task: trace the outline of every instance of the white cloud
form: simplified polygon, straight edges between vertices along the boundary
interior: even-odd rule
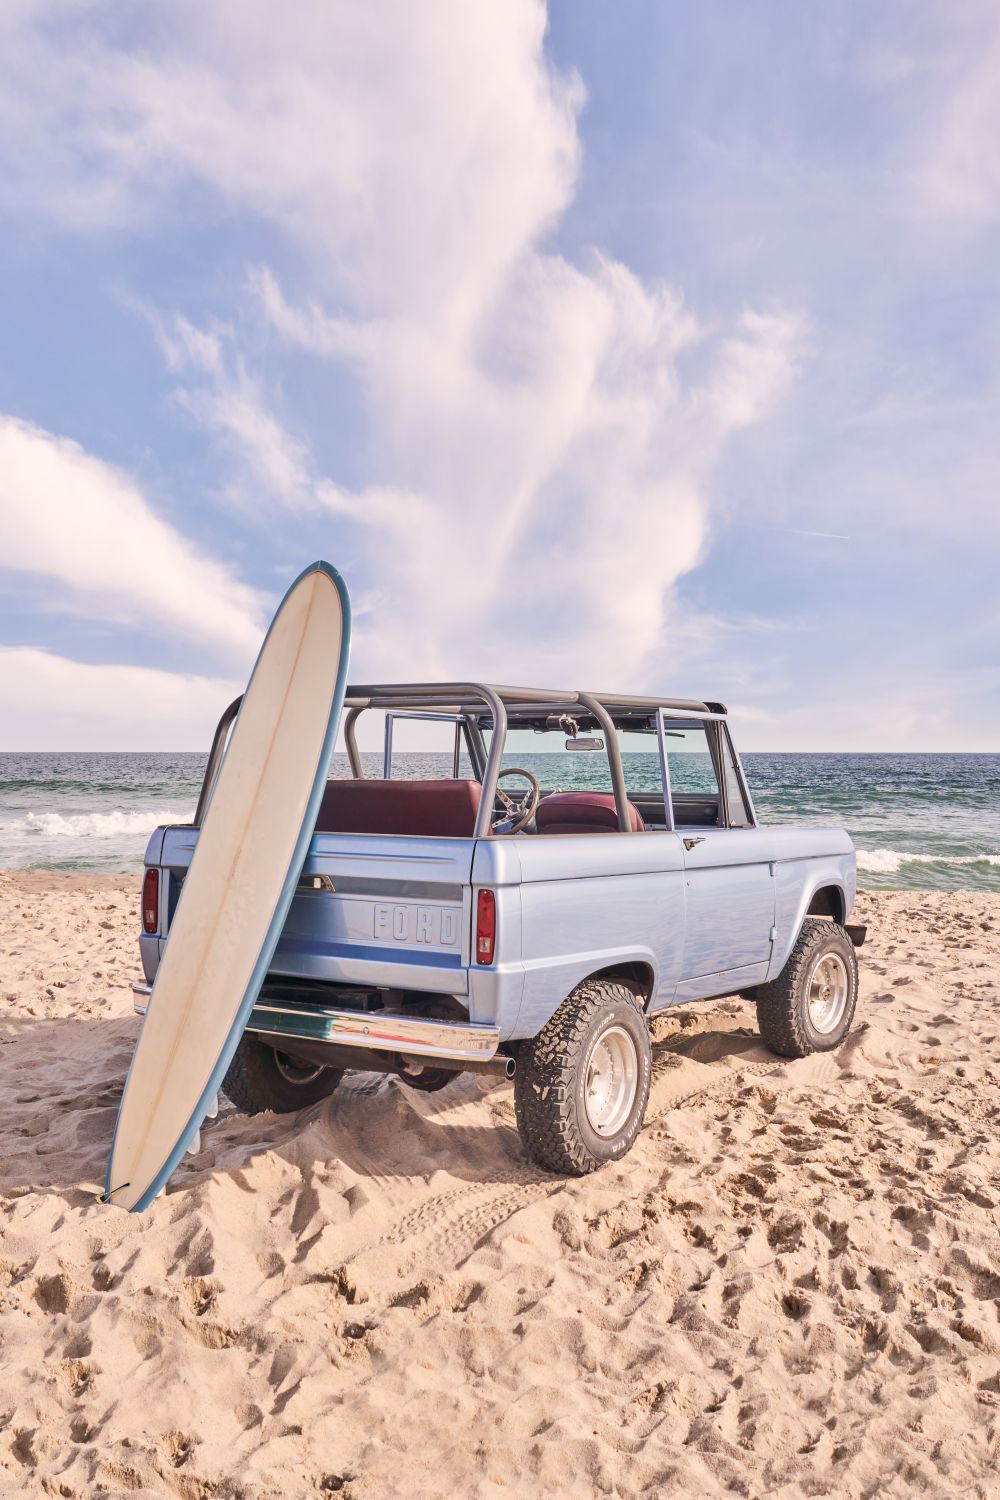
[[[747,313],[735,328],[703,327],[672,288],[643,281],[613,259],[572,266],[546,240],[573,193],[581,155],[575,121],[584,96],[579,80],[554,74],[543,53],[546,12],[541,0],[441,0],[370,7],[316,0],[283,10],[239,0],[150,4],[142,14],[156,47],[117,45],[108,3],[58,4],[7,19],[8,120],[19,148],[8,156],[7,197],[79,227],[104,230],[184,205],[176,186],[198,179],[238,212],[260,215],[285,233],[298,254],[295,276],[257,272],[251,302],[284,340],[351,368],[366,395],[373,483],[353,493],[320,468],[304,435],[292,432],[242,343],[242,319],[198,329],[186,317],[162,318],[157,331],[189,412],[238,452],[256,505],[294,507],[339,538],[355,523],[369,605],[359,631],[358,667],[367,675],[534,675],[621,684],[653,671],[671,587],[701,557],[709,527],[708,479],[730,436],[769,412],[793,375],[801,330],[794,315]]]
[[[400,320],[350,328],[314,307],[299,312],[289,306],[269,275],[256,281],[272,325],[289,341],[316,352],[349,355],[366,384],[378,392],[373,423],[382,463],[409,479],[413,487],[348,494],[300,464],[283,494],[364,523],[374,596],[358,642],[364,675],[510,675],[512,657],[522,674],[609,681],[621,670],[636,672],[659,636],[665,597],[674,581],[698,560],[706,535],[705,481],[726,437],[764,412],[778,396],[794,365],[799,329],[794,317],[748,315],[737,330],[720,342],[704,331],[669,288],[645,286],[621,264],[600,260],[589,274],[535,251],[488,311],[478,349],[431,339]],[[677,355],[694,350],[709,364],[703,380],[685,388],[677,371]],[[265,477],[257,439],[246,443],[243,456]],[[272,419],[257,426],[257,435],[273,432]]]
[[[247,665],[252,661],[262,634],[261,600],[252,590],[236,581],[228,569],[203,557],[191,543],[157,516],[131,480],[118,469],[86,453],[79,445],[16,419],[0,416],[0,567],[46,579],[43,607],[141,628],[146,635],[188,638],[199,643],[209,654]]]
[[[735,741],[741,750],[778,752],[937,753],[966,752],[995,753],[1000,723],[997,669],[986,668],[925,675],[918,681],[903,681],[881,674],[859,687],[838,682],[801,702],[802,694],[790,688],[787,694],[768,693],[769,708],[733,693],[727,705]],[[970,722],[968,702],[982,705],[975,722]]]
[[[929,209],[936,215],[976,221],[995,222],[1000,216],[1000,156],[996,147],[1000,132],[1000,27],[995,6],[989,5],[980,15],[978,25],[949,35],[941,53],[933,61],[937,98],[918,137],[922,147],[921,158],[909,174]]]
[[[440,0],[418,7],[401,0],[377,8],[306,0],[276,15],[272,6],[237,0],[177,0],[144,8],[153,48],[114,46],[113,3],[14,6],[2,23],[8,138],[8,194],[83,227],[103,227],[154,211],[182,174],[206,179],[233,201],[286,226],[360,303],[423,312],[425,323],[459,325],[465,308],[478,315],[483,279],[498,281],[513,258],[569,201],[580,152],[573,122],[583,94],[578,80],[551,76],[541,54],[547,13],[539,0]]]
[[[423,500],[399,508],[400,525],[368,532],[371,574],[377,591],[370,632],[359,644],[368,673],[400,675],[399,652],[404,648],[413,674],[525,675],[609,683],[659,669],[647,659],[659,642],[666,598],[675,581],[699,560],[708,533],[707,480],[727,437],[768,410],[792,374],[800,329],[793,316],[749,317],[723,341],[701,327],[670,289],[645,285],[618,262],[600,261],[587,273],[536,250],[484,312],[479,348],[426,339],[412,326],[374,327],[365,353],[353,355],[376,396],[376,440],[389,470],[405,476]],[[328,336],[327,320],[290,313],[271,293],[270,304],[282,331],[316,347]],[[705,370],[698,382],[683,382],[677,360],[685,354],[698,356]]]
[[[245,686],[239,682],[123,665],[92,665],[33,648],[0,647],[0,701],[5,709],[0,720],[0,751],[83,750],[114,748],[120,750],[207,750],[216,724],[224,708]]]

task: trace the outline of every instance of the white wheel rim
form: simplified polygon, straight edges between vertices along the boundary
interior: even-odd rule
[[[814,1030],[821,1034],[831,1034],[841,1022],[847,1006],[849,993],[849,982],[846,964],[838,954],[828,953],[819,959],[813,969],[809,982],[808,1003],[809,1020]]]
[[[597,1135],[608,1136],[615,1134],[629,1117],[636,1096],[638,1077],[638,1057],[634,1040],[622,1026],[610,1026],[597,1040],[588,1058],[584,1100],[588,1121]]]

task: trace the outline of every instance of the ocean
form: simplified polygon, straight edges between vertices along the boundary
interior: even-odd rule
[[[1000,754],[746,754],[744,764],[760,822],[845,827],[858,849],[859,884],[865,887],[952,890],[1000,890]],[[148,835],[159,823],[189,821],[195,806],[206,760],[203,754],[0,753],[0,868],[139,872]],[[555,753],[532,757],[529,766],[548,788],[596,785],[594,757]],[[657,756],[636,755],[625,757],[627,781],[637,789],[659,786]],[[408,776],[450,774],[449,757],[415,752],[398,757]],[[381,755],[363,756],[367,774],[381,775]],[[336,756],[333,774],[348,775],[346,757]]]

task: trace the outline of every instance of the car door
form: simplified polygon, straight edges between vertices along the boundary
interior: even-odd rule
[[[688,980],[741,968],[770,960],[775,904],[772,851],[766,830],[744,829],[678,829],[684,845],[685,873],[685,937],[681,979]]]
[[[717,722],[664,722],[664,750],[668,768],[676,832],[684,848],[685,937],[681,970],[681,983],[765,963],[770,958],[775,908],[772,837],[769,831],[755,828],[726,733]]]

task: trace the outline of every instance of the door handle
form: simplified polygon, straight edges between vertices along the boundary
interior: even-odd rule
[[[683,843],[686,850],[690,852],[695,846],[705,841],[705,837],[684,837]]]

